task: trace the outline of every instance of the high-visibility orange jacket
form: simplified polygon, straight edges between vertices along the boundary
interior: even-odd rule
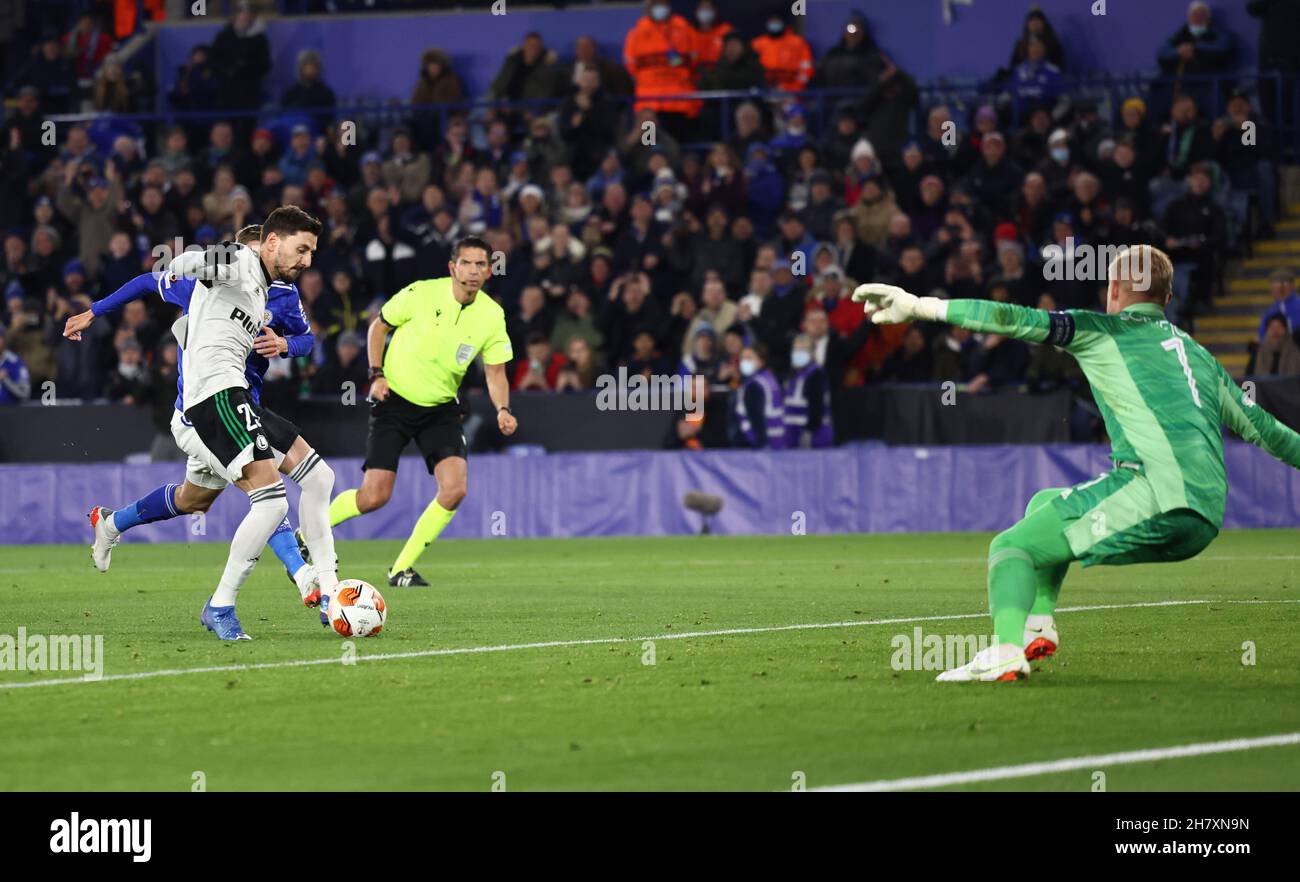
[[[694,58],[697,74],[715,66],[722,52],[723,44],[726,37],[733,29],[731,24],[723,22],[708,29],[693,28],[694,32]]]
[[[113,8],[114,16],[114,34],[116,39],[121,40],[133,34],[136,29],[139,10],[137,6],[136,0],[114,0]],[[142,5],[148,19],[155,21],[162,21],[165,17],[165,0],[143,0]]]
[[[779,36],[763,35],[753,40],[752,45],[767,75],[767,81],[770,86],[788,91],[800,91],[805,88],[813,74],[813,56],[810,45],[801,37],[788,29]]]
[[[695,92],[692,63],[695,49],[694,30],[682,16],[673,15],[664,23],[655,22],[648,16],[643,16],[628,34],[624,45],[624,62],[635,83],[635,96],[670,95]],[[648,107],[660,112],[680,113],[692,117],[699,115],[702,101],[688,99],[638,100],[635,106],[637,110]]]

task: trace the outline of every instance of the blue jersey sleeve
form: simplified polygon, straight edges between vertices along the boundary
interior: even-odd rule
[[[94,315],[100,316],[118,311],[127,303],[144,297],[156,290],[162,294],[161,277],[167,275],[162,273],[146,273],[132,279],[111,294],[93,303],[91,309]]]
[[[311,353],[314,343],[309,323],[302,305],[296,286],[288,286],[283,296],[276,296],[271,302],[272,322],[287,340],[287,351],[283,357],[290,358],[304,356]]]
[[[157,273],[157,291],[163,299],[178,306],[187,314],[196,283],[194,278],[181,278],[167,273]]]
[[[177,304],[185,312],[190,311],[190,298],[194,297],[194,289],[195,281],[190,278],[178,278],[168,273],[157,273],[159,289],[159,293],[164,301]]]
[[[291,336],[287,338],[287,353],[282,357],[292,358],[306,356],[312,353],[314,345],[314,338],[312,333],[308,329],[305,333]]]

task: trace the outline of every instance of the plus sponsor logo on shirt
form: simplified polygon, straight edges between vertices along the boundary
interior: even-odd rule
[[[256,336],[260,330],[261,325],[253,321],[251,317],[240,308],[236,307],[232,311],[229,318],[237,322],[252,336]],[[263,315],[263,322],[269,322],[270,318],[270,313],[268,312]]]

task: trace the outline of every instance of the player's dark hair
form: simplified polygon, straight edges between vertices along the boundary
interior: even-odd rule
[[[242,245],[248,245],[254,242],[259,242],[262,237],[262,226],[259,224],[250,224],[240,229],[237,233],[235,239],[236,243]]]
[[[462,251],[468,248],[477,249],[482,249],[489,257],[492,253],[492,249],[488,242],[480,237],[476,236],[467,236],[458,240],[452,248],[450,257],[453,263],[459,260],[459,257]]]
[[[263,241],[273,235],[283,238],[302,232],[306,232],[319,236],[323,226],[320,221],[296,205],[287,205],[274,209],[263,222],[261,232]]]

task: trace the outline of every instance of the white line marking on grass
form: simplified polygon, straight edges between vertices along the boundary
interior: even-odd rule
[[[753,561],[730,559],[716,559],[702,560],[659,556],[653,559],[638,562],[638,565],[713,567],[761,566],[766,569],[784,566],[859,566],[866,562],[876,565],[918,565],[929,566],[941,564],[987,565],[987,556],[930,558],[916,557],[876,559],[846,558],[765,559]],[[484,569],[536,568],[536,563],[529,561],[504,561],[488,563],[481,561],[453,561],[439,563],[441,569]],[[1253,561],[1300,561],[1300,555],[1213,555],[1199,556],[1187,562],[1203,563]],[[600,569],[625,568],[625,564],[617,561],[565,560],[558,565],[566,569]],[[0,567],[0,577],[25,573],[49,573],[49,567]],[[132,564],[131,571],[170,571],[183,569],[180,564]]]
[[[1234,739],[1164,748],[1146,749],[960,772],[824,787],[811,789],[822,792],[879,792],[928,789],[974,783],[1029,777],[1103,767],[1241,751],[1269,747],[1300,745],[1300,731],[1281,735]]]
[[[569,647],[730,636],[809,630],[817,630],[940,621],[987,618],[988,612],[919,616],[881,619],[748,627],[673,633],[634,637],[609,637],[424,650],[356,656],[356,661],[378,661],[464,655],[560,647]],[[0,690],[86,683],[139,680],[192,674],[304,667],[343,663],[340,655],[326,658],[171,669],[99,676],[94,678],[76,677],[0,683]],[[1297,604],[1300,600],[1224,600],[1194,599],[1120,604],[1107,604],[1058,608],[1056,613],[1063,613],[1218,604]]]

